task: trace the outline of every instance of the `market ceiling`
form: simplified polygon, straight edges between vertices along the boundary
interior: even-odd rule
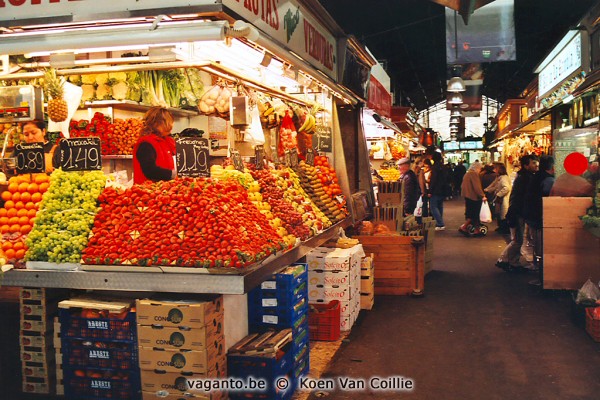
[[[489,2],[485,0],[318,0],[345,32],[356,36],[384,65],[392,81],[392,90],[395,94],[394,105],[412,106],[421,111],[445,99],[447,68],[446,64],[445,13],[444,2],[459,11],[463,9],[462,15]],[[533,70],[560,40],[570,27],[574,27],[598,0],[515,0],[515,23],[517,50],[517,61],[491,63],[483,64],[485,79],[481,94],[504,103],[506,99],[517,97],[535,77]]]

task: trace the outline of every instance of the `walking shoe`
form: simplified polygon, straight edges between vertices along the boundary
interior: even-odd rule
[[[459,227],[458,229],[459,233],[460,233],[468,237],[470,237],[471,236],[467,230],[462,228],[463,227]]]
[[[436,226],[435,229],[435,231],[443,231],[445,230],[445,226]]]

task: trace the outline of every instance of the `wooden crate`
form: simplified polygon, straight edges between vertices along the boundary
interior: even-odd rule
[[[357,236],[366,253],[373,253],[375,270],[375,295],[408,295],[422,292],[424,288],[424,240],[422,236]]]
[[[591,198],[565,197],[545,197],[543,201],[543,281],[545,289],[560,289],[575,290],[580,288],[589,277],[594,283],[600,280],[599,256],[600,252],[600,238],[594,236],[583,228],[583,224],[578,217],[585,214],[586,210],[591,206]]]

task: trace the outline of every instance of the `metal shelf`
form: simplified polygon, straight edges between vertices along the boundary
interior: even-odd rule
[[[83,108],[101,108],[112,107],[117,109],[126,111],[145,112],[151,108],[151,106],[140,104],[139,103],[127,100],[120,101],[116,100],[100,100],[102,101],[85,102]],[[199,115],[198,111],[187,110],[176,108],[169,107],[168,109],[174,116],[183,117],[193,117]]]
[[[319,246],[337,235],[340,228],[351,226],[351,218],[347,218],[331,227],[322,233],[302,243],[289,251],[273,256],[264,261],[243,270],[232,270],[226,274],[221,270],[203,269],[197,273],[120,272],[63,271],[23,270],[12,270],[5,273],[1,285],[7,286],[57,288],[126,291],[196,293],[213,294],[244,294],[260,284],[270,276],[303,257],[314,248]]]

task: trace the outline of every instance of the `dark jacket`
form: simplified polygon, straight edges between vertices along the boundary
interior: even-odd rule
[[[523,217],[528,224],[537,229],[541,229],[543,224],[543,197],[547,197],[549,195],[549,191],[545,192],[544,187],[548,180],[553,179],[553,175],[545,171],[540,171],[531,178],[525,194],[523,213]]]
[[[404,194],[403,207],[403,211],[405,215],[409,214],[413,214],[417,204],[418,199],[420,195],[420,190],[418,180],[416,175],[410,168],[407,172],[402,175],[401,180],[403,188]]]
[[[432,168],[431,173],[430,188],[429,193],[433,195],[445,196],[445,187],[447,180],[446,174],[442,164],[441,166],[441,162],[440,162],[434,164]]]
[[[531,173],[523,169],[518,172],[512,187],[512,189],[509,200],[509,208],[506,216],[509,226],[513,227],[517,226],[519,218],[523,218],[523,213],[525,202],[525,196],[530,183],[534,175]]]

